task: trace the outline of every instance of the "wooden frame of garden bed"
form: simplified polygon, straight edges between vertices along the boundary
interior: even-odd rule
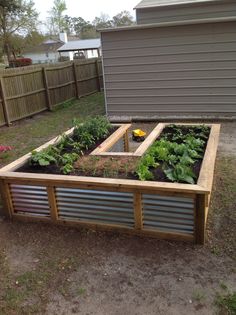
[[[220,125],[216,124],[208,124],[211,128],[209,137],[197,184],[193,185],[187,184],[160,182],[105,178],[25,173],[14,172],[30,158],[30,153],[5,167],[0,170],[0,187],[6,216],[10,218],[25,221],[40,221],[98,229],[116,231],[139,235],[146,235],[161,238],[189,241],[204,245],[205,237],[205,231],[210,195],[212,187],[216,155],[219,137]],[[20,193],[26,196],[27,206],[35,207],[34,203],[46,202],[46,214],[38,214],[22,211],[16,211],[18,199],[22,199]],[[154,141],[168,123],[159,124],[140,146],[132,155],[142,155]],[[57,137],[36,150],[41,150],[61,138]],[[68,134],[73,131],[69,129]],[[188,125],[198,125],[194,123]],[[83,215],[81,218],[81,210]]]

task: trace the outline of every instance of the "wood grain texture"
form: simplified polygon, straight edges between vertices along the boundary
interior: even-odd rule
[[[140,146],[138,148],[134,153],[135,156],[142,156],[150,146],[154,143],[156,139],[161,133],[164,128],[167,124],[163,123],[159,123],[153,130]]]
[[[12,217],[13,211],[11,195],[10,194],[9,185],[7,184],[2,180],[0,180],[0,195],[2,200],[3,206],[3,212],[5,217],[11,219]]]
[[[206,231],[205,232],[206,222],[206,205],[205,194],[197,194],[196,198],[195,213],[195,243],[197,244],[204,245],[205,241],[205,237]]]
[[[211,130],[209,138],[205,152],[200,172],[197,184],[200,186],[204,187],[210,191],[211,191],[213,182],[214,172],[215,163],[218,145],[221,125],[219,124],[211,124]]]
[[[53,186],[48,186],[47,189],[48,198],[50,210],[51,220],[54,222],[58,220],[58,216],[57,203],[55,193],[55,187]]]
[[[135,228],[137,230],[142,230],[143,228],[143,217],[142,200],[142,194],[140,192],[136,192],[134,195],[134,210]]]

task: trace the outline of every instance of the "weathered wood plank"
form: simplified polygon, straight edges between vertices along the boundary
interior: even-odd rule
[[[148,136],[144,141],[137,149],[134,153],[135,156],[142,156],[150,146],[154,143],[156,139],[161,133],[164,128],[167,124],[163,123],[159,123]]]
[[[6,218],[12,218],[13,209],[12,205],[12,201],[9,188],[9,184],[5,183],[4,181],[0,179],[0,196],[2,197],[3,207],[3,212]]]
[[[196,199],[195,212],[196,210],[195,217],[195,243],[197,244],[204,245],[205,241],[205,236],[206,230],[205,232],[206,222],[206,207],[205,194],[197,194]]]
[[[52,221],[54,222],[58,220],[58,216],[57,205],[55,193],[55,187],[53,186],[48,186],[47,189],[48,198],[50,209],[50,213]]]
[[[8,106],[7,105],[5,92],[3,78],[0,78],[0,91],[2,102],[4,117],[7,125],[10,126],[10,119],[8,110]]]
[[[142,230],[143,228],[143,219],[142,198],[142,194],[140,192],[136,192],[134,195],[134,211],[135,225],[135,229],[138,230]]]
[[[50,184],[55,186],[64,185],[71,187],[83,185],[87,188],[101,189],[102,188],[111,187],[115,191],[118,189],[125,191],[129,189],[135,189],[139,190],[142,189],[146,190],[150,189],[154,191],[165,191],[191,193],[209,193],[207,190],[197,185],[177,183],[162,182],[146,181],[133,180],[127,179],[88,177],[76,176],[58,175],[46,174],[22,173],[12,172],[0,172],[0,177],[8,182],[13,182],[18,180],[29,184],[36,183],[44,185]]]
[[[214,172],[215,163],[218,145],[221,125],[219,124],[211,124],[211,130],[209,138],[205,152],[200,172],[197,184],[211,191],[213,182]]]
[[[45,93],[46,103],[49,111],[50,110],[51,112],[52,108],[50,94],[48,83],[47,75],[45,67],[43,67],[42,70],[43,80],[45,89]]]

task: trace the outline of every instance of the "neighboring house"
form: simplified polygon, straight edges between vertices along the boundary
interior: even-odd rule
[[[27,58],[31,58],[33,63],[33,64],[44,63],[53,63],[58,61],[59,55],[57,51],[57,49],[64,43],[59,40],[48,39],[41,44],[33,47],[27,50],[23,55]]]
[[[181,116],[208,117],[236,115],[236,0],[197,0],[193,1],[187,0],[144,0],[136,8],[138,25],[127,27],[105,29],[101,31],[101,37],[103,56],[103,68],[107,115],[111,120],[116,121],[135,119],[159,119],[161,115],[172,117]]]
[[[236,16],[235,0],[143,0],[135,7],[136,13],[137,24],[149,24],[163,22],[180,21],[198,19],[221,18],[219,17]]]
[[[58,62],[58,60],[60,56],[59,52],[57,51],[63,44],[67,43],[68,39],[66,33],[60,33],[58,39],[48,39],[44,41],[44,42],[25,51],[23,55],[27,58],[31,58],[33,62],[33,64],[42,63],[53,63]],[[74,37],[69,37],[69,41],[70,39],[73,43],[73,40],[78,39]],[[69,55],[70,54],[66,53],[62,55],[65,56],[69,58]]]
[[[96,38],[98,39],[90,39],[82,40],[70,41],[65,44],[56,50],[62,55],[66,53],[70,55],[70,60],[72,60],[78,58],[92,58],[99,57],[101,54],[101,42],[100,38]]]

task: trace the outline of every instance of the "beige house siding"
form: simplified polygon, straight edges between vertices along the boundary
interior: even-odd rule
[[[221,22],[163,27],[140,27],[115,31],[108,31],[102,32],[103,63],[104,69],[107,112],[109,116],[148,117],[162,113],[177,114],[188,113],[236,113],[236,21],[230,22]]]
[[[178,5],[174,5],[145,8],[136,8],[136,14],[137,24],[149,24],[163,22],[178,21],[199,19],[203,19],[225,17],[236,16],[236,0],[225,0],[221,1],[200,2]]]

